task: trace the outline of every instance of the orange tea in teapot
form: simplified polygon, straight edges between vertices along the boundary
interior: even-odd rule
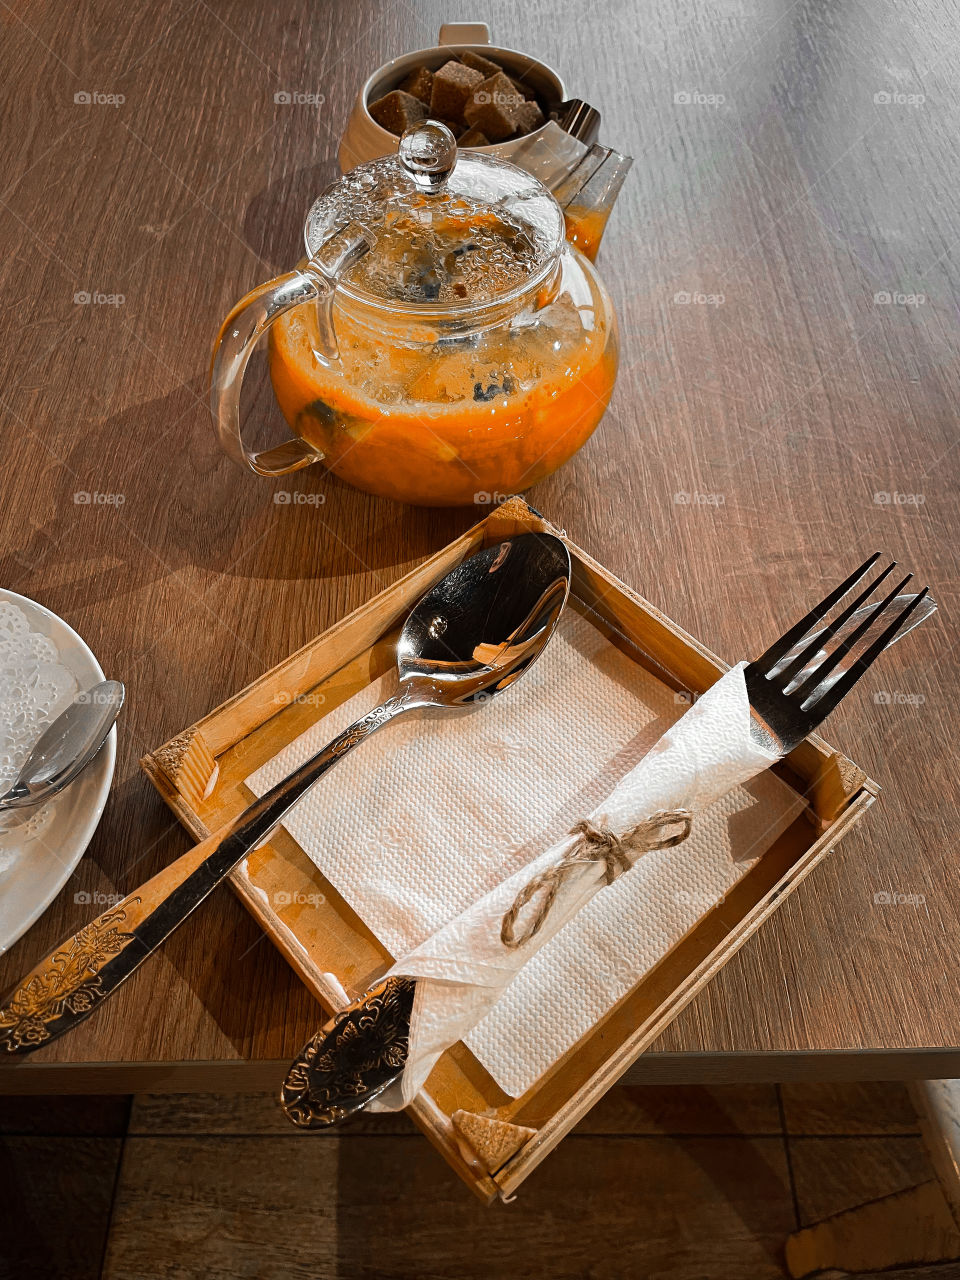
[[[360,489],[419,505],[460,505],[526,489],[556,469],[588,440],[607,407],[615,382],[618,346],[614,313],[603,285],[576,254],[563,263],[549,303],[534,296],[498,323],[453,335],[415,319],[394,319],[386,333],[382,319],[344,301],[334,305],[340,362],[333,366],[317,356],[316,308],[308,304],[282,315],[271,331],[270,372],[277,401],[295,433],[323,452],[326,467]],[[427,265],[427,290],[436,289],[436,268]]]

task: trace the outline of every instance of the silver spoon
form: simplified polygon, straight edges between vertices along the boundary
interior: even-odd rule
[[[49,799],[64,789],[80,774],[102,747],[123,705],[125,690],[121,681],[106,680],[77,695],[71,704],[44,730],[21,769],[14,783],[0,798],[0,813],[35,806]]]
[[[347,752],[395,717],[423,708],[460,709],[479,703],[509,687],[534,662],[552,636],[569,591],[571,558],[563,542],[547,534],[523,534],[481,551],[461,563],[423,596],[405,622],[397,645],[398,693],[347,729],[228,824],[201,842],[60,946],[28,975],[0,1008],[0,1052],[25,1053],[72,1028],[98,1007],[188,916],[247,854],[267,841],[297,801]]]

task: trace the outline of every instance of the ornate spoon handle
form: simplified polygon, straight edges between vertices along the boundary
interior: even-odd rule
[[[0,1010],[0,1051],[10,1054],[25,1054],[70,1029],[90,1014],[153,951],[219,881],[202,872],[223,842],[225,831],[218,831],[176,860],[118,904],[110,908],[65,941],[43,960],[19,983]],[[198,881],[202,877],[208,886],[200,893]]]
[[[248,853],[267,841],[289,811],[326,772],[353,747],[410,707],[404,694],[391,699],[343,731],[335,739],[233,820],[170,864],[133,893],[59,945],[22,980],[0,1008],[0,1053],[25,1054],[67,1031],[91,1014],[191,913]]]

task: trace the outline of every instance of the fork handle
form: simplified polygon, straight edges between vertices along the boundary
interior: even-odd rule
[[[21,981],[0,1008],[0,1054],[26,1054],[73,1028],[98,1008],[146,958],[154,952],[248,853],[267,841],[296,802],[345,754],[390,720],[412,708],[405,695],[392,698],[344,730],[323,749],[253,803],[243,813],[179,857],[119,903],[111,907],[58,946]]]

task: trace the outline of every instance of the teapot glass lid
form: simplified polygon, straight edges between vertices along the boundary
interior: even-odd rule
[[[452,131],[437,121],[428,121],[404,133],[397,154],[359,166],[325,191],[311,208],[305,228],[306,249],[312,258],[345,224],[357,223],[371,233],[372,248],[340,276],[339,286],[368,299],[405,305],[420,304],[456,307],[488,304],[534,282],[551,264],[563,240],[563,215],[555,199],[539,181],[515,166],[476,152],[458,151]]]

